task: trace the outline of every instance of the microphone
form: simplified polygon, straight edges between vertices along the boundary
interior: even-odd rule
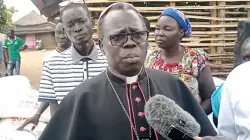
[[[155,95],[147,101],[147,102],[144,109],[146,119],[150,126],[165,138],[168,140],[194,140],[194,137],[198,136],[200,132],[200,126],[192,116],[192,115],[185,111],[180,107],[172,100],[162,95]]]

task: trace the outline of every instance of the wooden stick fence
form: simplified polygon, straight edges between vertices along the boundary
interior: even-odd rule
[[[192,48],[202,48],[209,54],[211,61],[210,63],[213,71],[213,75],[218,77],[225,78],[228,74],[234,67],[234,50],[235,42],[237,38],[237,27],[238,21],[245,21],[250,15],[250,0],[233,0],[235,1],[227,0],[174,0],[168,1],[170,0],[84,0],[88,6],[90,11],[96,22],[97,22],[100,12],[106,7],[112,3],[117,2],[129,2],[133,4],[138,10],[141,14],[149,19],[151,24],[151,28],[149,42],[150,40],[150,45],[153,49],[157,47],[154,40],[154,34],[155,24],[159,15],[164,8],[169,7],[174,7],[184,12],[190,20],[192,24],[192,36],[189,38],[184,38],[182,43],[186,46]],[[94,39],[97,39],[96,28],[95,28]]]

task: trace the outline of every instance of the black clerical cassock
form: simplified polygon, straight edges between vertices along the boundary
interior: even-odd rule
[[[206,115],[189,90],[182,81],[168,73],[149,69],[143,69],[138,76],[130,77],[124,77],[110,70],[108,70],[93,78],[81,84],[64,98],[58,109],[41,136],[39,140],[136,140],[145,138],[149,138],[152,140],[166,140],[153,130],[147,123],[143,112],[145,103],[150,97],[156,94],[162,94],[172,99],[180,106],[194,117],[201,126],[201,131],[200,136],[215,136],[216,133]]]

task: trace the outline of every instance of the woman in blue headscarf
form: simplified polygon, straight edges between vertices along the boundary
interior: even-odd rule
[[[147,66],[151,68],[164,71],[169,72],[183,80],[184,82],[189,88],[206,113],[206,114],[210,114],[212,111],[210,98],[212,93],[215,89],[215,86],[213,81],[210,67],[208,64],[208,58],[205,52],[201,49],[191,49],[181,45],[180,42],[185,37],[190,37],[192,30],[190,22],[181,11],[173,8],[166,8],[161,14],[156,24],[155,33],[155,39],[159,49],[157,52],[155,57],[147,62]]]

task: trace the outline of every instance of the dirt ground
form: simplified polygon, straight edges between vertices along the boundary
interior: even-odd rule
[[[22,61],[21,62],[21,75],[23,75],[27,77],[30,81],[31,85],[36,89],[40,88],[39,87],[40,78],[42,69],[42,63],[45,56],[51,52],[51,50],[46,50],[48,51],[27,51],[21,52]]]

